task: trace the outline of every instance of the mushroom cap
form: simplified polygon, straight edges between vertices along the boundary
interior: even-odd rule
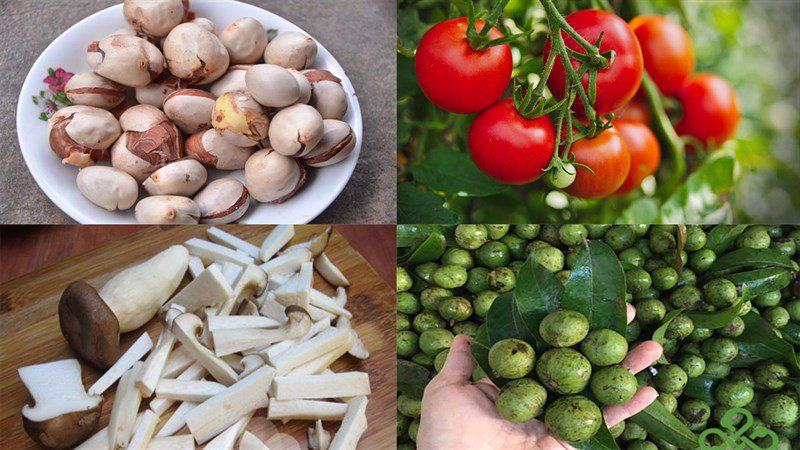
[[[159,37],[164,37],[176,26],[182,22],[188,9],[183,0],[161,0],[157,1],[147,0],[125,0],[123,10],[126,21],[135,29],[150,36]]]
[[[199,25],[192,23],[183,23],[173,28],[165,40],[163,48],[169,71],[180,78],[199,84],[211,83],[222,76],[229,66],[230,58],[227,50],[218,37]]]
[[[304,335],[308,332],[312,324],[312,320],[307,310],[297,305],[290,305],[285,308],[285,313],[287,317],[287,337],[294,338]]]
[[[245,166],[245,177],[247,189],[256,200],[263,203],[281,203],[292,197],[306,181],[307,173],[302,163],[296,159],[284,156],[271,149],[264,149],[253,154],[248,160]]]
[[[220,39],[228,51],[230,55],[232,63],[241,63],[248,64],[257,62],[261,58],[268,43],[268,37],[266,31],[260,22],[250,17],[245,17],[236,20],[232,23],[219,35]]]
[[[182,89],[169,94],[164,101],[163,106],[163,110],[167,117],[181,129],[185,133],[189,135],[211,128],[211,119],[216,100],[216,97],[204,91],[196,89]]]
[[[278,112],[272,119],[268,133],[270,145],[279,153],[285,156],[301,157],[309,153],[322,139],[324,132],[323,118],[317,110],[307,104],[295,104]]]
[[[114,364],[120,355],[119,341],[120,337],[120,329],[118,320],[111,309],[92,286],[82,281],[75,281],[66,288],[61,297],[59,304],[59,319],[61,331],[71,348],[85,361],[98,368],[103,369],[107,368]]]
[[[286,68],[301,70],[313,64],[317,55],[317,44],[310,36],[297,32],[290,31],[281,33],[272,40],[267,46],[264,53],[264,59],[266,63],[279,65]]]
[[[197,159],[203,164],[208,167],[224,170],[234,170],[243,169],[247,160],[255,150],[255,146],[243,147],[239,147],[233,144],[222,136],[216,129],[210,129],[202,131],[191,136],[186,142],[185,148],[187,156]]]
[[[102,401],[96,406],[88,410],[71,412],[57,416],[49,420],[38,422],[29,419],[23,415],[23,426],[26,432],[35,442],[43,447],[54,449],[70,448],[82,442],[91,435],[100,420],[102,408]]]

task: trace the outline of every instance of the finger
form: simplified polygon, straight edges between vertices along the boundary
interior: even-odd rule
[[[469,350],[471,342],[471,337],[461,334],[455,337],[447,356],[444,366],[437,377],[441,377],[450,381],[468,381],[476,365]]]
[[[636,315],[636,310],[634,306],[629,303],[626,303],[627,323],[630,324],[634,319]]]
[[[621,364],[624,367],[634,374],[638,373],[651,365],[660,358],[663,352],[662,346],[658,343],[651,340],[642,343],[629,352]]]
[[[493,403],[496,402],[499,395],[499,389],[487,378],[483,378],[485,379],[473,383],[474,388],[475,387],[485,394],[489,400],[491,400]]]
[[[549,434],[543,422],[538,420],[534,420],[527,423],[531,430],[531,432],[536,438],[535,447],[530,447],[540,450],[576,450],[571,446],[559,441]]]
[[[658,392],[653,388],[649,386],[645,386],[640,388],[636,393],[631,400],[624,404],[618,405],[609,405],[604,408],[604,417],[608,427],[612,427],[643,410],[654,401],[658,396]]]

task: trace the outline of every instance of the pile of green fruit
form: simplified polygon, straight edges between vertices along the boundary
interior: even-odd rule
[[[499,414],[511,421],[543,420],[553,435],[592,448],[665,449],[698,448],[700,438],[712,445],[726,444],[722,437],[741,427],[750,438],[766,449],[774,441],[780,450],[800,447],[797,394],[800,387],[800,285],[797,281],[800,228],[787,226],[563,225],[461,225],[455,226],[398,226],[397,317],[398,392],[398,448],[413,448],[421,410],[420,401],[426,382],[441,369],[455,334],[463,333],[474,337],[472,352],[478,364],[472,379],[488,376],[502,390],[496,404]],[[639,386],[652,385],[660,394],[657,401],[635,416],[609,430],[603,423],[600,406],[627,402]],[[646,340],[655,340],[664,346],[664,355],[656,364],[634,376],[619,365],[629,349]],[[636,318],[626,326],[625,301],[636,306]],[[713,427],[722,433],[701,433]]]

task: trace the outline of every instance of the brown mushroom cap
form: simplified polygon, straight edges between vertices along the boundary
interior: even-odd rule
[[[38,444],[46,448],[59,449],[70,448],[86,440],[95,429],[101,417],[102,405],[102,400],[97,406],[88,410],[77,411],[60,415],[46,421],[38,422],[27,419],[23,414],[23,426],[28,435]],[[82,282],[75,282],[80,283],[89,286]]]
[[[105,369],[114,364],[120,355],[120,334],[119,321],[110,308],[92,286],[82,281],[75,281],[68,286],[63,293],[59,303],[59,320],[62,333],[72,349],[85,361],[98,368]]]

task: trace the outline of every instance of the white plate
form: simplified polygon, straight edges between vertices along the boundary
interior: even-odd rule
[[[88,44],[118,29],[129,27],[123,16],[122,5],[120,4],[91,15],[70,28],[51,43],[37,60],[29,72],[21,91],[17,109],[17,131],[22,154],[35,180],[50,199],[67,214],[80,223],[98,223],[103,224],[136,223],[133,210],[109,212],[91,203],[81,195],[76,185],[77,167],[65,166],[49,147],[46,122],[39,120],[40,109],[32,103],[32,97],[47,87],[42,80],[46,77],[48,68],[61,68],[74,73],[91,70],[86,62],[86,49]],[[361,110],[352,85],[340,65],[318,40],[318,54],[314,68],[327,70],[342,79],[350,103],[345,119],[354,131],[357,141],[355,150],[344,162],[324,168],[309,168],[309,179],[303,188],[292,198],[280,205],[261,204],[254,202],[239,223],[306,223],[312,220],[331,204],[341,192],[350,178],[357,162],[363,137]],[[258,20],[268,29],[275,29],[280,32],[297,31],[314,36],[281,17],[257,7],[231,0],[191,0],[191,8],[198,16],[210,18],[221,30],[240,17],[252,17]],[[243,170],[232,172],[209,170],[209,180],[233,176],[244,182]],[[141,199],[146,193],[142,190]]]

